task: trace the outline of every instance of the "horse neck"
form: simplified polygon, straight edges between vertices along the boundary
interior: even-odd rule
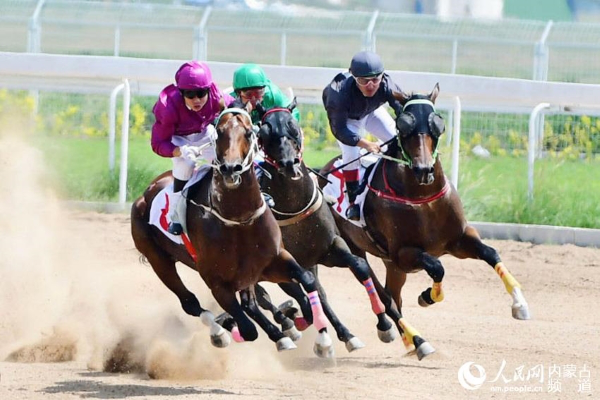
[[[271,179],[268,183],[263,185],[263,189],[272,196],[276,205],[275,207],[278,211],[291,213],[303,209],[313,198],[315,185],[303,160],[300,166],[303,177],[297,180],[292,180],[291,178],[278,173],[273,167],[268,170],[271,175]],[[267,176],[262,178],[268,180]]]
[[[224,217],[230,219],[238,219],[243,220],[251,215],[262,206],[263,200],[259,186],[253,168],[251,168],[241,175],[241,182],[236,188],[228,188],[224,183],[222,175],[218,173],[213,173],[211,192],[210,190],[211,205]]]

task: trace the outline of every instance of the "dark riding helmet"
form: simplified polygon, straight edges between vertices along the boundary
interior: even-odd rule
[[[366,77],[375,76],[381,74],[384,70],[383,63],[379,55],[369,51],[362,51],[355,54],[351,61],[349,70],[353,76],[358,77]]]

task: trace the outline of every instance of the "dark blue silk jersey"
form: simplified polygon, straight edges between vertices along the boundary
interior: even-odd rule
[[[360,139],[358,134],[351,131],[347,126],[347,120],[352,119],[359,120],[372,112],[387,102],[398,116],[402,111],[402,106],[393,96],[393,92],[401,92],[399,86],[394,83],[389,75],[384,73],[379,88],[373,97],[366,97],[362,94],[357,86],[356,82],[349,72],[337,74],[332,82],[324,88],[322,97],[324,106],[326,110],[332,132],[339,141],[347,145],[355,146]]]

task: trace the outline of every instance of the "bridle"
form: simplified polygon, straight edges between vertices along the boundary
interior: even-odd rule
[[[254,159],[259,150],[258,143],[258,139],[255,131],[252,128],[250,139],[250,148],[241,164],[242,168],[233,172],[231,175],[235,185],[239,185],[241,182],[241,175],[252,167]],[[226,114],[242,115],[246,117],[251,126],[253,126],[251,117],[246,110],[239,108],[230,108],[222,111],[215,121],[215,126],[218,126],[220,119]],[[225,162],[219,161],[218,157],[214,159],[212,166],[220,175],[223,175]],[[211,142],[212,146],[216,149],[216,138],[212,137]]]

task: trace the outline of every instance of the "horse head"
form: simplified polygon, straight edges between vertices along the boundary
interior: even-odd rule
[[[426,185],[434,183],[434,168],[437,160],[440,135],[446,130],[443,118],[436,112],[434,104],[439,92],[439,84],[436,84],[431,93],[427,94],[409,94],[394,92],[394,96],[403,106],[403,111],[396,117],[397,139],[397,153],[412,169],[419,184]]]
[[[216,171],[222,176],[226,187],[231,188],[237,187],[241,182],[243,173],[249,170],[253,165],[253,160],[258,150],[256,134],[253,129],[252,121],[247,109],[243,108],[227,108],[220,114],[215,123],[217,135],[214,144],[216,155],[213,165]]]
[[[281,174],[296,180],[302,178],[301,164],[302,160],[303,138],[301,129],[298,123],[293,117],[292,112],[296,105],[295,97],[291,104],[286,107],[276,107],[266,110],[259,106],[258,108],[261,119],[261,127],[259,131],[259,144],[265,155],[265,161],[272,165]]]

